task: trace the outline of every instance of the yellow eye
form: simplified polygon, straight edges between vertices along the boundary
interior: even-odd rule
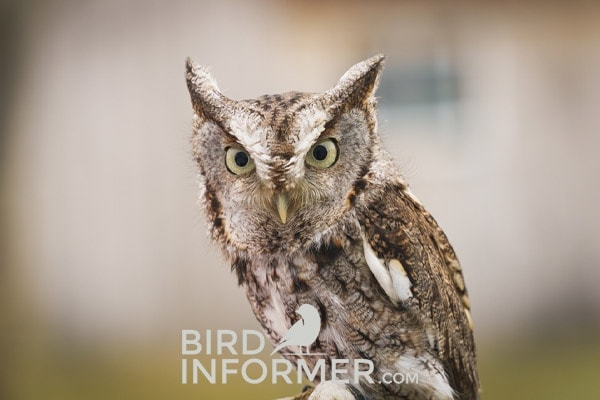
[[[240,175],[248,173],[252,171],[255,167],[254,163],[246,151],[238,147],[228,147],[226,150],[226,156],[225,160],[227,169],[232,173],[236,175]]]
[[[319,141],[311,148],[306,157],[306,164],[313,167],[323,169],[328,168],[335,164],[338,158],[338,147],[336,141],[330,137]]]

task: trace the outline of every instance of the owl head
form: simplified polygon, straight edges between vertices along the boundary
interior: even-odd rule
[[[378,55],[355,65],[346,72],[335,86],[321,94],[295,92],[263,96],[256,99],[236,101],[223,95],[207,69],[187,60],[186,77],[193,107],[193,153],[199,169],[202,196],[214,239],[228,249],[255,252],[289,251],[318,241],[332,228],[352,212],[355,205],[355,187],[370,170],[379,150],[376,130],[375,93],[384,59],[384,55]]]

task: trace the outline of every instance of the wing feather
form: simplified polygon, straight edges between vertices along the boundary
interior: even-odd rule
[[[374,259],[382,264],[378,273],[382,278],[374,272],[380,285],[393,301],[407,298],[407,289],[412,295],[411,304],[418,308],[418,315],[422,316],[425,326],[432,327],[432,340],[436,345],[439,357],[444,364],[451,384],[461,399],[478,399],[479,383],[476,370],[475,349],[468,296],[459,261],[446,236],[434,219],[425,209],[403,182],[388,186],[379,199],[372,199],[369,208],[364,210],[361,222],[365,242],[365,251],[371,251],[369,267],[373,270]],[[409,282],[402,281],[401,277],[407,277]]]

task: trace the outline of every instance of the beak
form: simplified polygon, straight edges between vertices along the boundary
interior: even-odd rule
[[[289,198],[287,194],[285,193],[281,193],[277,195],[276,196],[275,200],[278,213],[283,224],[285,224],[287,220],[287,214],[289,203]]]

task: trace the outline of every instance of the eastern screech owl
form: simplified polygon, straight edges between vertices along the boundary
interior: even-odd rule
[[[292,92],[239,101],[224,97],[208,70],[188,60],[186,77],[193,107],[193,153],[199,169],[201,195],[214,242],[220,247],[247,293],[251,307],[274,345],[298,318],[295,312],[301,304],[312,304],[320,313],[321,331],[310,353],[326,353],[328,369],[332,359],[370,359],[374,365],[374,383],[362,381],[349,387],[329,381],[318,384],[310,399],[344,398],[385,399],[477,399],[479,387],[469,302],[460,264],[445,234],[411,191],[382,146],[378,136],[374,93],[378,84],[384,57],[379,55],[354,65],[333,88],[323,93]],[[378,383],[388,373],[418,374],[418,382]],[[322,356],[303,356],[309,365]],[[282,354],[294,362],[298,355]]]

